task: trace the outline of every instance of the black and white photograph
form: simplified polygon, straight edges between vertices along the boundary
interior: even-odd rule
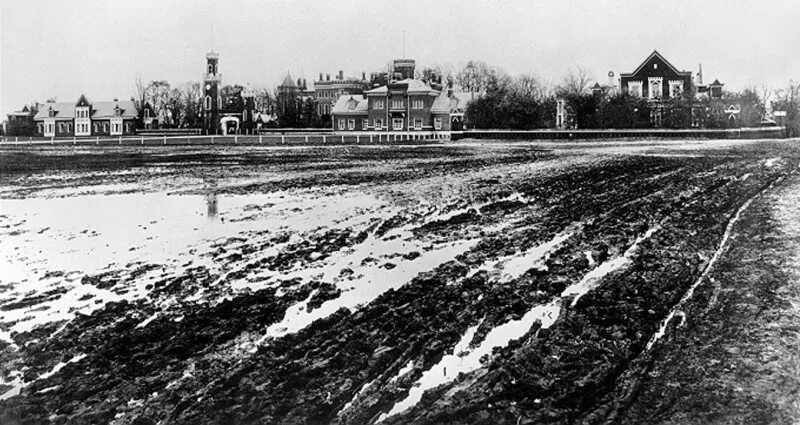
[[[0,425],[269,425],[800,424],[800,7],[793,0],[572,0],[170,0],[3,0],[0,14]]]

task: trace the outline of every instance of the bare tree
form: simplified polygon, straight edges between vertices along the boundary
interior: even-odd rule
[[[773,111],[783,111],[785,114],[785,124],[788,137],[795,137],[800,136],[800,84],[790,80],[788,86],[775,92],[771,103]]]
[[[478,94],[482,94],[491,90],[495,90],[507,88],[511,84],[511,79],[505,71],[499,68],[490,65],[482,61],[469,61],[460,72],[456,75],[455,80],[462,90]]]
[[[558,89],[562,94],[569,94],[582,95],[587,93],[592,79],[586,69],[582,67],[576,67],[566,75]]]
[[[189,127],[199,127],[202,113],[202,103],[201,99],[202,95],[202,85],[198,82],[188,82],[182,88],[182,96],[184,104],[184,120],[183,125]]]
[[[147,101],[149,101],[154,110],[155,114],[164,121],[169,120],[167,106],[170,94],[170,84],[164,80],[154,80],[147,84],[145,91],[145,97]]]
[[[186,115],[186,107],[185,98],[181,89],[176,88],[165,91],[164,107],[168,118],[174,126],[179,127],[184,124]]]
[[[540,78],[533,74],[522,74],[514,79],[512,87],[515,92],[520,95],[533,98],[537,100],[540,100],[547,97],[548,89],[545,84]]]
[[[147,91],[147,86],[142,79],[138,74],[135,78],[135,86],[136,90],[135,95],[135,102],[137,109],[141,110],[146,102],[147,98],[146,99]]]
[[[263,113],[271,115],[275,113],[276,105],[276,101],[271,90],[267,88],[258,88],[254,90],[254,99],[257,110]]]

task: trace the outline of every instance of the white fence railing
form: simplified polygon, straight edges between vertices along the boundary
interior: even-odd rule
[[[329,134],[300,134],[294,133],[284,134],[228,135],[189,135],[157,136],[137,135],[108,137],[34,138],[0,138],[0,145],[66,145],[85,146],[96,145],[111,146],[115,145],[122,146],[190,145],[275,145],[292,144],[296,145],[305,144],[362,144],[399,143],[413,141],[418,142],[442,140],[448,140],[450,136],[449,132],[338,132]]]

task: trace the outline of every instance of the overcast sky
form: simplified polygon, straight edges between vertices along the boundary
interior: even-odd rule
[[[783,86],[791,78],[800,79],[800,55],[796,49],[800,40],[800,7],[790,0],[756,1],[705,0],[701,1],[574,1],[554,0],[496,1],[263,1],[199,0],[71,1],[3,0],[0,10],[0,108],[4,114],[31,101],[56,96],[61,101],[75,101],[83,92],[91,99],[131,98],[137,74],[145,80],[164,79],[176,84],[202,79],[206,52],[212,48],[220,54],[220,68],[224,83],[275,87],[289,70],[294,77],[316,78],[319,72],[334,74],[342,68],[349,76],[374,71],[403,54],[402,32],[406,32],[406,56],[417,60],[418,65],[443,64],[457,69],[469,59],[478,59],[503,68],[512,74],[532,73],[555,83],[571,68],[580,64],[603,82],[608,71],[631,72],[656,48],[679,69],[696,71],[701,62],[706,80],[720,79],[730,89],[740,89],[747,85]]]

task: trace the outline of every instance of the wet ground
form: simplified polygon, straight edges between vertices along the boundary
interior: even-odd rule
[[[0,422],[5,423],[515,423],[791,423],[800,420],[799,286],[800,147],[793,141],[640,142],[628,143],[469,143],[389,147],[197,148],[5,148],[0,154],[0,258]]]

